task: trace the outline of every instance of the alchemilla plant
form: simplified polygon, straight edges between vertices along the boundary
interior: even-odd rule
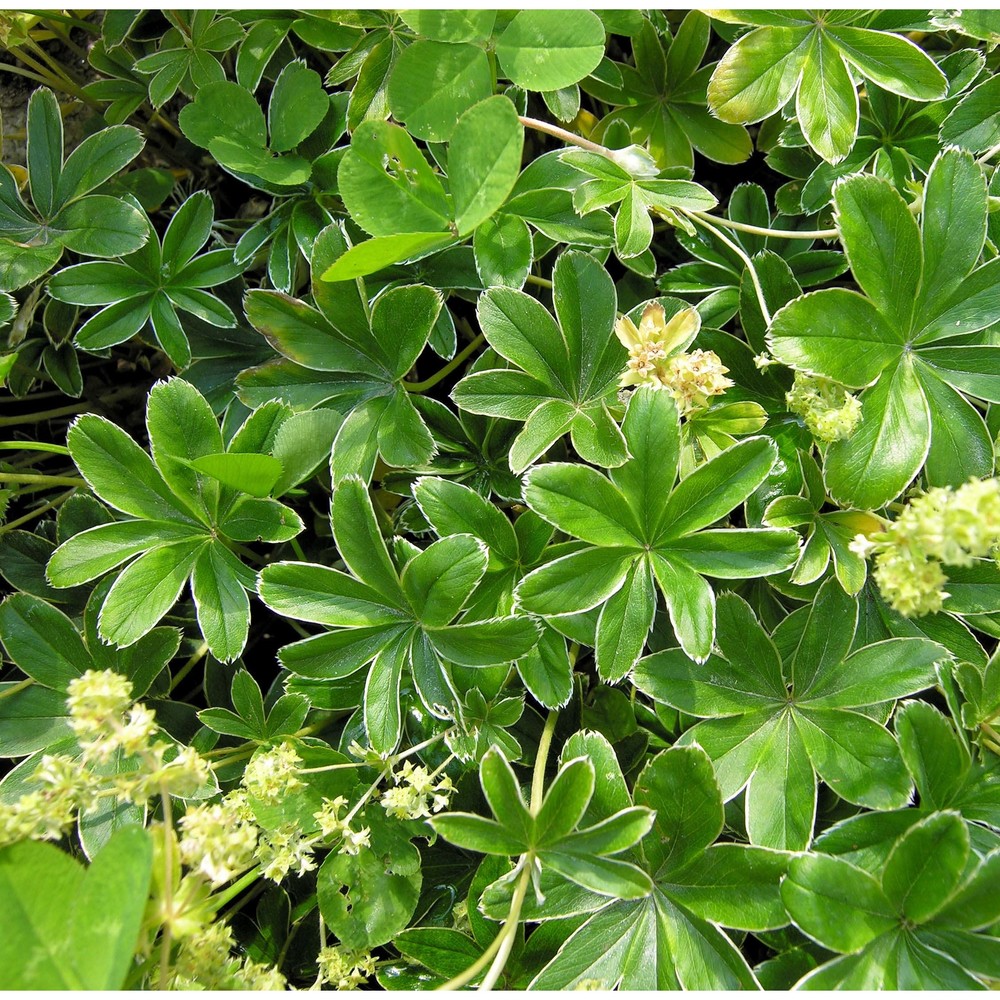
[[[518,10],[0,12],[3,129],[0,195],[0,572],[8,587],[0,608],[0,980],[10,989],[479,990],[987,989],[1000,987],[1000,129],[1000,16],[990,11]]]

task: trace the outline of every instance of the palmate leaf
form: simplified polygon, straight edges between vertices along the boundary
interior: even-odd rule
[[[613,63],[620,75],[620,83],[608,74],[592,75],[582,82],[583,90],[614,108],[598,124],[594,134],[599,142],[616,121],[629,126],[633,142],[644,142],[660,167],[680,166],[693,167],[693,149],[717,162],[738,163],[750,157],[751,145],[746,128],[714,118],[705,107],[705,92],[711,67],[699,68],[708,47],[710,35],[709,19],[700,11],[692,11],[687,14],[673,37],[658,31],[649,20],[643,20],[635,43],[641,55],[634,67],[624,63]]]
[[[27,112],[27,176],[32,208],[25,204],[12,174],[7,169],[0,170],[0,290],[11,291],[37,280],[57,264],[65,247],[87,257],[113,257],[137,251],[148,240],[142,212],[132,202],[93,192],[137,157],[145,144],[140,132],[131,126],[121,124],[101,130],[83,141],[64,161],[62,116],[54,92],[41,87],[29,97]]]
[[[455,623],[486,570],[488,558],[485,545],[470,534],[451,534],[411,556],[399,572],[393,564],[363,480],[351,475],[338,482],[330,508],[333,535],[349,573],[318,565],[282,561],[268,566],[260,573],[259,592],[264,604],[283,615],[328,626],[332,631],[283,647],[278,656],[292,673],[313,678],[345,678],[371,663],[365,687],[364,720],[370,742],[381,752],[392,752],[401,736],[400,683],[406,670],[427,710],[436,717],[459,718],[461,704],[448,666],[485,667],[518,659],[537,644],[540,630],[529,618],[513,616]]]
[[[841,988],[906,989],[983,988],[982,981],[995,973],[997,953],[995,939],[975,935],[976,927],[985,927],[997,911],[995,901],[986,904],[987,880],[992,877],[999,855],[995,851],[969,870],[969,833],[958,812],[932,812],[895,839],[879,878],[841,858],[812,853],[793,859],[781,887],[782,899],[796,926],[825,947],[846,956],[826,963],[806,976],[798,986],[804,989]]]
[[[175,378],[153,386],[146,415],[152,458],[115,424],[95,415],[84,415],[73,424],[67,438],[72,458],[96,495],[131,519],[96,525],[68,538],[53,553],[46,570],[54,586],[68,587],[92,580],[128,562],[100,603],[100,638],[119,647],[130,646],[146,636],[175,603],[190,578],[199,624],[213,656],[227,663],[240,655],[247,640],[250,613],[247,591],[254,588],[254,575],[228,547],[237,539],[283,541],[302,531],[302,522],[292,510],[275,500],[252,497],[238,487],[244,481],[236,474],[227,485],[194,467],[199,458],[222,451],[222,437],[214,414],[204,397],[189,383]],[[271,426],[276,412],[285,420],[291,415],[276,405],[251,415],[231,440],[227,455],[234,458],[243,450],[253,453],[265,445],[260,432],[264,422]],[[249,517],[248,504],[256,504],[255,514]]]
[[[180,206],[159,242],[147,217],[142,215],[144,230],[150,237],[143,248],[115,262],[98,262],[73,265],[58,272],[49,283],[49,293],[57,300],[77,305],[106,307],[88,319],[77,332],[76,343],[84,349],[103,349],[126,341],[150,323],[160,345],[180,369],[191,363],[191,346],[178,317],[178,312],[191,314],[215,327],[235,327],[237,320],[228,306],[205,289],[224,283],[243,271],[227,248],[199,253],[211,237],[214,214],[212,199],[206,192],[195,192]]]
[[[752,843],[775,848],[803,851],[811,840],[816,798],[816,775],[844,799],[876,809],[893,809],[907,804],[912,785],[895,739],[865,712],[866,708],[912,694],[934,683],[934,664],[947,654],[943,647],[924,639],[892,639],[863,646],[848,655],[857,613],[856,600],[844,594],[835,580],[825,582],[811,608],[787,619],[768,637],[745,601],[729,593],[718,598],[718,654],[708,658],[708,672],[678,649],[652,654],[634,667],[633,683],[656,700],[705,720],[683,733],[681,744],[698,743],[714,761],[722,791],[727,801],[745,787],[747,828]],[[829,625],[835,619],[843,629],[833,638]]]
[[[776,459],[776,448],[768,438],[749,438],[721,453],[676,485],[680,431],[676,407],[668,394],[642,388],[632,394],[622,428],[632,457],[606,478],[594,470],[556,463],[536,467],[525,479],[525,500],[531,508],[555,526],[590,545],[532,570],[519,585],[515,596],[524,609],[547,617],[582,612],[603,605],[597,625],[597,664],[602,676],[613,681],[625,675],[641,654],[655,612],[654,578],[663,594],[674,630],[684,649],[699,662],[708,657],[715,632],[714,593],[702,574],[723,578],[751,577],[782,571],[797,559],[797,537],[785,530],[759,529],[702,530],[728,515],[761,484]]]
[[[873,176],[854,176],[838,182],[833,197],[847,257],[864,295],[839,288],[814,292],[794,300],[776,313],[767,339],[774,355],[793,367],[866,389],[862,394],[862,420],[855,434],[830,446],[823,466],[827,487],[840,504],[872,510],[897,496],[926,464],[931,485],[958,485],[971,476],[990,476],[994,465],[981,417],[961,393],[990,399],[998,393],[996,349],[970,337],[1000,319],[1000,305],[993,263],[975,268],[986,235],[983,226],[986,190],[981,171],[969,155],[951,148],[938,156],[928,174],[920,229],[893,186]]]
[[[722,799],[710,760],[700,748],[674,748],[657,755],[642,771],[635,785],[635,803],[656,809],[656,821],[642,845],[655,886],[647,900],[614,902],[591,917],[565,943],[532,982],[531,989],[572,989],[583,980],[597,980],[606,989],[724,989],[757,988],[756,980],[737,949],[717,924],[758,930],[782,926],[787,920],[777,887],[789,861],[787,855],[744,845],[715,843],[723,827]],[[488,889],[489,912],[494,915],[500,907]],[[731,893],[739,897],[740,905],[726,899]]]
[[[776,113],[796,95],[796,112],[806,142],[827,161],[835,164],[851,151],[858,132],[858,98],[850,68],[889,92],[918,101],[933,101],[946,96],[947,78],[920,48],[902,36],[855,26],[857,12],[817,15],[810,11],[794,11],[775,22],[746,10],[713,10],[706,13],[726,22],[760,24],[737,41],[717,64],[706,93],[711,110],[726,123],[752,123]]]
[[[628,455],[620,430],[607,409],[616,395],[618,376],[623,365],[622,347],[607,334],[614,324],[616,305],[615,289],[605,269],[587,254],[570,250],[559,257],[553,270],[555,318],[533,297],[510,288],[491,288],[481,296],[477,314],[488,343],[514,368],[476,371],[462,379],[452,393],[460,408],[480,414],[526,422],[511,448],[511,469],[518,474],[533,463],[568,431],[581,458],[606,468],[621,465]]]

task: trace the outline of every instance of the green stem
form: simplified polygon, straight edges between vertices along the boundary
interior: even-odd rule
[[[526,127],[542,132],[589,151],[614,159],[610,149],[567,130],[553,124],[537,119],[523,116],[519,116],[520,123]]]
[[[96,35],[100,35],[101,31],[99,26],[84,20],[75,17],[49,10],[40,10],[28,9],[21,12],[45,20],[54,20],[63,22],[85,30],[91,34]]]
[[[998,143],[982,154],[976,161],[978,165],[984,165],[998,153],[1000,153],[1000,143]]]
[[[248,871],[229,887],[212,896],[209,902],[214,912],[218,912],[224,905],[237,896],[256,881],[262,872],[262,866],[258,865]]]
[[[170,956],[172,943],[173,899],[173,876],[174,842],[171,799],[166,785],[161,783],[160,791],[164,828],[164,909],[165,917],[161,931],[161,941],[158,976],[158,989],[163,990],[169,989]]]
[[[512,897],[510,908],[500,931],[482,955],[464,971],[439,987],[436,991],[447,991],[460,989],[477,977],[489,965],[489,970],[479,987],[479,991],[491,991],[501,975],[512,948],[535,860],[534,851],[529,851],[521,857],[520,863],[523,867]],[[551,711],[547,717],[540,739],[534,765],[530,798],[530,813],[536,816],[543,802],[545,771],[559,712]]]
[[[8,531],[13,530],[51,510],[59,506],[75,493],[75,489],[71,489],[51,500],[16,519],[8,522],[0,527],[0,535]]]
[[[789,239],[815,240],[824,239],[835,239],[839,237],[839,230],[835,228],[823,230],[805,230],[799,231],[774,229],[762,227],[714,216],[709,213],[693,210],[687,210],[688,215],[729,229],[761,236]]]
[[[422,393],[433,387],[450,374],[463,363],[485,342],[484,334],[480,334],[471,342],[448,363],[432,376],[422,382],[401,382],[403,388],[412,393]]]
[[[26,423],[38,423],[46,420],[75,415],[84,412],[88,409],[88,405],[74,404],[44,411],[8,417],[0,417],[0,426],[15,426]]]
[[[551,280],[530,274],[526,277],[528,282],[539,287],[550,289],[554,286]]]
[[[19,484],[60,485],[66,486],[83,487],[87,485],[83,478],[60,476],[43,475],[41,474],[29,475],[18,473],[0,473],[0,483],[7,482]]]
[[[19,450],[38,451],[58,455],[69,456],[70,452],[68,448],[64,446],[43,442],[29,441],[0,441],[0,450]]]
[[[711,232],[740,258],[749,272],[766,326],[770,327],[772,319],[757,272],[751,259],[741,247],[730,239],[714,225],[706,220],[701,213],[693,213],[682,209],[684,215]]]
[[[33,678],[28,678],[14,684],[9,688],[3,689],[0,693],[0,700],[11,697],[32,686],[36,683]]]
[[[170,685],[170,692],[172,693],[201,660],[205,657],[209,649],[207,642],[203,642],[184,664],[173,678]]]

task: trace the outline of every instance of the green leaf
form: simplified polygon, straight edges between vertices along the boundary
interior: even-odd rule
[[[781,884],[782,899],[795,924],[811,938],[833,951],[847,953],[857,952],[875,938],[895,926],[897,919],[894,909],[874,877],[842,859],[814,854],[795,858],[790,862],[788,874]]]
[[[645,805],[656,812],[653,830],[654,835],[644,842],[643,848],[652,870],[660,878],[669,878],[713,843],[722,831],[724,816],[721,796],[710,759],[699,746],[672,748],[659,754],[645,766],[636,782],[635,800],[638,805]]]
[[[893,638],[860,648],[836,666],[829,659],[808,686],[797,687],[796,692],[798,698],[811,704],[831,708],[849,708],[897,699],[920,691],[935,684],[934,665],[947,656],[945,648],[932,641],[913,638]]]
[[[756,122],[768,117],[785,105],[799,82],[804,57],[808,50],[809,34],[798,27],[777,27],[764,30],[752,30],[730,47],[713,72],[707,91],[709,105],[714,114],[725,122],[736,124]]]
[[[903,354],[903,338],[891,328],[871,302],[853,291],[842,289],[826,289],[803,295],[782,308],[774,315],[768,338],[768,345],[773,355],[784,363],[801,370],[822,375],[853,388],[865,386],[874,381],[885,368]]]
[[[804,62],[802,79],[798,91],[796,110],[803,134],[808,144],[828,162],[836,163],[844,159],[853,147],[858,132],[859,108],[855,85],[835,45],[821,33],[813,33],[811,51]]]
[[[480,956],[482,950],[476,942],[465,934],[453,929],[444,927],[414,927],[405,930],[393,938],[393,944],[406,959],[420,963],[437,974],[450,978],[459,975]]]
[[[882,879],[885,894],[905,919],[920,924],[932,918],[946,903],[961,879],[969,853],[969,831],[958,812],[934,813],[915,825],[898,840],[887,860]]]
[[[666,602],[671,624],[684,652],[698,662],[704,662],[710,653],[715,631],[715,599],[713,590],[704,579],[680,560],[673,560],[657,552],[652,552],[652,564],[655,577]]]
[[[580,823],[594,793],[595,781],[595,767],[587,757],[579,757],[563,764],[547,790],[541,806],[534,820],[532,844],[540,848],[548,848],[557,845],[570,850],[570,844],[558,844]],[[606,852],[594,851],[598,854]]]
[[[780,897],[779,883],[787,868],[789,858],[785,853],[740,844],[722,843],[693,856],[676,879],[670,879],[669,895],[702,918],[729,927],[758,931],[782,927],[789,921]]]
[[[971,764],[969,751],[964,742],[958,738],[950,722],[934,706],[921,702],[909,702],[896,715],[895,728],[903,758],[916,783],[921,802],[932,808],[944,808],[963,785]]]
[[[526,223],[515,215],[499,213],[486,218],[476,229],[473,238],[476,267],[484,287],[499,285],[520,289],[525,284],[533,258],[533,245],[531,233]]]
[[[907,38],[891,33],[847,26],[836,26],[829,29],[829,35],[845,59],[858,69],[865,77],[885,90],[916,101],[935,101],[944,97],[947,89],[947,80],[935,63],[921,48]]]
[[[52,689],[64,692],[68,683],[93,666],[93,661],[72,621],[52,605],[28,594],[19,593],[9,596],[0,606],[0,632],[7,655],[27,676]]]
[[[671,495],[664,512],[660,540],[673,540],[699,530],[719,520],[741,503],[763,482],[777,459],[777,449],[772,439],[765,437],[752,437],[733,445],[697,469],[680,483]]]
[[[423,477],[414,485],[414,496],[422,512],[440,536],[468,533],[482,540],[489,547],[491,561],[495,560],[510,564],[517,563],[519,556],[519,544],[512,525],[498,508],[470,488],[454,481],[439,478]]]
[[[177,378],[155,384],[150,392],[147,403],[147,425],[153,459],[161,475],[174,494],[190,506],[193,515],[201,519],[214,517],[217,511],[219,492],[217,485],[195,474],[200,457],[223,451],[222,436],[212,409],[198,390],[188,382]]]
[[[526,654],[538,641],[539,634],[537,625],[530,618],[510,617],[478,622],[467,622],[434,629],[426,628],[425,632],[438,654],[446,660],[460,665],[474,667],[490,666],[515,660]]]
[[[186,137],[196,145],[209,149],[215,139],[226,138],[235,149],[247,150],[264,149],[267,141],[265,117],[257,102],[247,89],[230,81],[218,81],[200,87],[194,101],[184,106],[178,117],[178,122]]]
[[[400,578],[401,585],[417,618],[422,624],[433,627],[446,625],[454,619],[478,585],[487,568],[488,554],[486,547],[479,539],[467,534],[458,534],[436,541],[409,561]]]
[[[320,75],[307,67],[304,62],[296,60],[285,65],[274,85],[268,110],[268,123],[270,135],[270,148],[277,152],[283,152],[293,149],[317,128],[329,109],[329,97],[323,89]]]
[[[534,511],[562,530],[594,545],[632,547],[638,548],[640,544],[640,530],[624,496],[611,482],[591,468],[567,463],[554,463],[532,469],[526,478],[524,490],[525,500]]]
[[[478,45],[452,42],[446,43],[422,38],[413,42],[402,51],[396,61],[389,81],[388,96],[394,118],[406,127],[407,131],[418,138],[436,142],[453,140],[458,131],[456,124],[469,108],[491,96],[493,87],[489,62],[483,48]]]
[[[475,104],[461,115],[451,137],[448,162],[450,190],[454,201],[455,222],[460,236],[469,235],[500,209],[513,188],[520,170],[523,142],[523,130],[514,107],[506,97],[498,95]],[[406,51],[411,53],[416,45]]]
[[[753,845],[793,851],[805,850],[812,836],[816,807],[816,786],[811,759],[790,711],[778,716],[747,786],[746,795],[746,823],[749,839]]]
[[[283,468],[279,460],[269,455],[254,454],[215,453],[203,455],[190,462],[193,469],[210,477],[225,485],[258,498],[268,497],[275,487],[283,472]]]
[[[341,160],[338,170],[338,182],[340,195],[352,217],[364,230],[377,237],[448,231],[452,215],[450,205],[440,181],[410,136],[400,126],[382,122],[368,122],[355,131],[350,148]]]
[[[100,634],[104,640],[120,647],[130,645],[150,631],[176,602],[188,578],[207,539],[194,539],[152,549],[134,561],[118,576],[102,608],[100,619]]]
[[[930,446],[930,424],[928,406],[911,361],[904,360],[879,380],[877,384],[862,397],[862,420],[853,436],[831,445],[828,451],[824,471],[828,489],[836,501],[843,506],[869,510],[876,509],[900,494],[922,467]]]
[[[436,251],[450,246],[455,240],[451,233],[434,232],[407,232],[367,240],[353,246],[321,274],[321,280],[329,282],[348,281],[374,273],[396,263],[418,260]]]
[[[859,713],[815,709],[803,707],[795,716],[796,725],[813,767],[826,784],[845,800],[879,809],[897,808],[906,804],[913,789],[894,738],[875,721]]]
[[[5,757],[24,756],[49,747],[71,734],[67,713],[64,694],[35,684],[22,690],[16,690],[16,682],[4,682],[0,687],[4,697],[0,704],[0,748]]]
[[[390,561],[387,548],[377,523],[366,485],[359,477],[347,477],[340,482],[334,492],[331,508],[331,519],[335,541],[342,557],[350,570],[362,581],[367,584],[395,606],[406,607],[406,601],[396,573]]]
[[[95,415],[87,414],[75,420],[67,435],[67,443],[74,461],[81,473],[98,496],[122,512],[136,517],[195,525],[194,521],[187,509],[170,490],[148,456],[126,433],[106,419]]]
[[[634,553],[621,549],[587,548],[550,562],[533,571],[522,580],[514,594],[518,605],[533,613],[543,615],[558,615],[587,611],[602,603],[619,590],[625,581]]]
[[[32,201],[44,218],[57,211],[56,193],[63,162],[63,130],[61,113],[55,95],[47,88],[39,88],[33,92],[28,101],[26,122],[27,162],[28,182],[30,186]]]
[[[606,681],[615,682],[628,673],[641,655],[653,624],[656,607],[656,595],[648,563],[644,560],[634,563],[622,588],[608,599],[601,612],[597,622],[595,657],[600,676]]]
[[[148,896],[152,866],[152,843],[143,828],[134,826],[121,829],[99,853],[88,870],[54,846],[26,841],[4,848],[0,855],[0,889],[5,899],[0,938],[0,955],[11,989],[119,990],[124,986],[136,948]],[[110,925],[107,918],[109,912],[115,916]]]
[[[143,149],[144,139],[138,130],[128,125],[116,125],[107,127],[83,140],[67,158],[57,185],[55,202],[61,205],[87,194],[123,170]]]
[[[201,551],[194,566],[192,576],[192,591],[197,611],[199,626],[213,656],[224,663],[232,662],[242,653],[247,640],[250,617],[249,598],[239,578],[244,568],[220,541],[214,541]]]
[[[403,10],[399,12],[401,19],[420,36],[443,42],[486,42],[491,35],[496,18],[496,12],[492,10]]]
[[[571,19],[555,10],[523,10],[516,14],[496,42],[496,52],[503,74],[516,85],[528,90],[551,91],[569,86],[583,79],[597,67],[604,55],[605,31],[599,17],[591,11],[579,10]]]
[[[504,754],[494,746],[484,755],[480,764],[480,779],[484,795],[496,819],[507,832],[528,845],[534,841],[534,821],[529,812],[514,771]]]
[[[881,315],[901,334],[909,331],[917,300],[922,268],[922,255],[919,229],[905,202],[892,185],[874,176],[855,175],[838,182],[833,197],[837,223],[854,278],[874,304]]]
[[[330,852],[317,874],[317,895],[320,911],[326,924],[347,949],[366,950],[386,943],[407,926],[416,907],[422,882],[421,871],[396,874],[393,870],[393,857],[384,858],[370,848],[362,848],[357,855]]]
[[[452,812],[431,817],[428,821],[437,833],[446,840],[465,849],[487,854],[503,856],[517,856],[526,849],[526,842],[506,830],[498,823],[477,815],[457,812]]]
[[[400,688],[402,672],[408,658],[409,634],[404,634],[383,646],[373,660],[365,686],[364,703],[364,714],[365,730],[372,748],[379,753],[390,753],[394,751],[400,739],[402,723],[400,700]]]

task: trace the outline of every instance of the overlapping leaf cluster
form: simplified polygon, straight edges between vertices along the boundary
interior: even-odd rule
[[[1000,482],[995,478],[1000,424],[1000,17],[990,11],[567,11],[483,10],[2,12],[11,73],[42,84],[24,97],[24,143],[6,133],[0,175],[0,572],[11,590],[0,605],[0,962],[7,986],[23,989],[243,988],[528,989],[985,989],[1000,985]]]

